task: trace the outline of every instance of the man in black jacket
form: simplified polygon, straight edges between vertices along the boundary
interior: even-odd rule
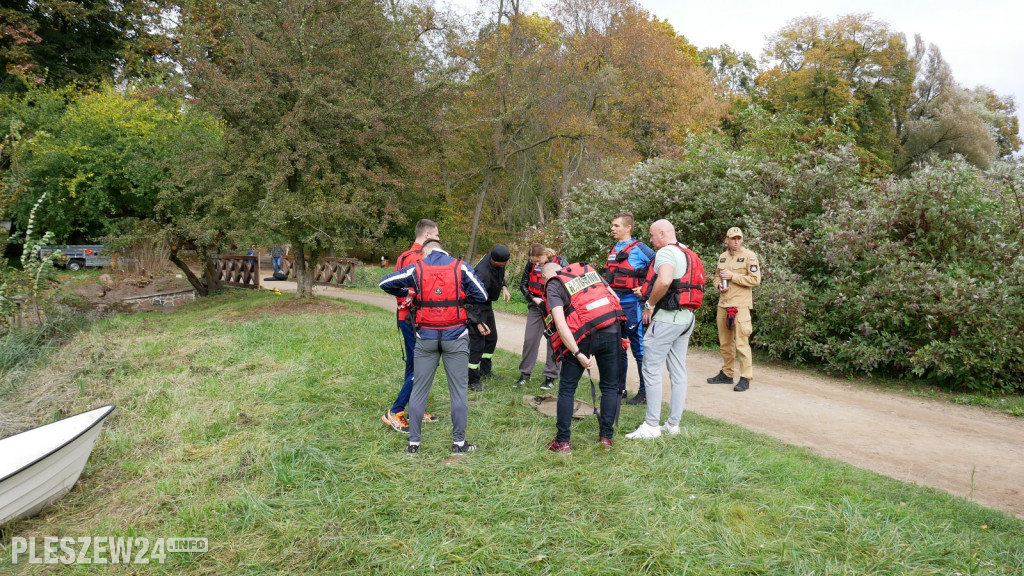
[[[475,272],[485,287],[488,298],[486,302],[470,306],[468,310],[471,322],[477,327],[470,329],[469,389],[475,391],[484,390],[480,381],[482,377],[492,376],[491,364],[497,341],[496,321],[491,303],[502,297],[506,303],[512,298],[505,282],[505,268],[510,258],[510,251],[505,245],[497,244],[480,261],[475,268]]]

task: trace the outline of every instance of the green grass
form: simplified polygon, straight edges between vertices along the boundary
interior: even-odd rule
[[[49,358],[48,378],[57,374],[80,391],[70,410],[76,412],[110,402],[118,404],[76,489],[39,517],[6,525],[0,534],[0,573],[65,572],[66,566],[10,565],[12,536],[114,535],[207,537],[211,551],[199,555],[170,554],[166,564],[134,567],[133,571],[196,574],[338,573],[345,574],[765,574],[1024,574],[1024,522],[956,497],[856,469],[727,424],[685,413],[682,436],[635,443],[617,434],[612,452],[600,450],[594,418],[574,423],[572,456],[550,454],[543,445],[554,436],[554,421],[523,405],[522,392],[496,382],[487,392],[471,393],[468,438],[482,447],[469,457],[451,458],[449,420],[425,425],[422,452],[414,458],[403,454],[406,438],[384,426],[378,418],[396,394],[403,365],[392,314],[372,308],[320,300],[308,303],[265,293],[231,292],[164,313],[118,316],[97,323]],[[447,390],[440,372],[428,408],[447,416]],[[499,350],[494,371],[514,375],[519,357]],[[37,374],[29,371],[10,385],[29,395]],[[623,429],[642,420],[641,408],[625,407]],[[104,566],[77,566],[79,572],[107,572]]]

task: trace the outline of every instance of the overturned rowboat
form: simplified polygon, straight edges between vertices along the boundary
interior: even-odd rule
[[[107,405],[8,437],[0,440],[0,525],[16,519],[31,517],[67,493],[79,478],[102,428],[102,422],[114,409],[114,405]]]

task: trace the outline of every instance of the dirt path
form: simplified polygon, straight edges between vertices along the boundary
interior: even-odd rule
[[[691,349],[687,361],[689,380],[686,409],[778,438],[790,444],[807,447],[818,454],[905,481],[936,488],[1024,518],[1024,419],[1005,416],[984,409],[874,391],[831,378],[812,377],[793,369],[755,367],[755,378],[749,391],[736,394],[729,386],[705,384],[705,379],[718,371],[721,362],[717,354]],[[521,352],[526,318],[498,312],[499,347],[517,354]],[[316,294],[347,299],[394,310],[395,300],[387,295],[317,287]],[[638,384],[636,368],[631,359],[627,386],[634,391]],[[277,286],[283,291],[294,291],[294,282],[264,282],[265,287]],[[623,429],[637,426],[642,416],[624,418]],[[669,392],[666,378],[665,401]]]

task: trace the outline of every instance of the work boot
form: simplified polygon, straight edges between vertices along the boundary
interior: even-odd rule
[[[739,381],[733,389],[735,391],[739,392],[746,391],[749,387],[749,383],[748,379],[744,377],[740,377]]]
[[[646,404],[646,391],[640,391],[633,397],[626,401],[626,404],[631,405],[635,405]]]
[[[727,384],[731,385],[734,383],[732,378],[725,375],[724,371],[719,370],[721,371],[715,376],[707,379],[707,383],[712,384]]]
[[[469,390],[471,391],[480,392],[485,390],[485,388],[482,383],[476,382],[478,383],[469,384]]]

